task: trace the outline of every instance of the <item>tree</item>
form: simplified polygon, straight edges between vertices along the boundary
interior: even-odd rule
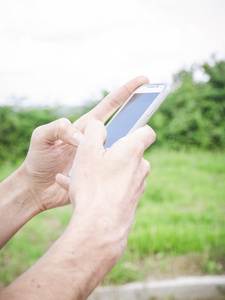
[[[208,149],[217,149],[225,147],[225,96],[225,61],[217,61],[212,65],[206,64],[193,68],[189,71],[183,70],[174,76],[173,90],[165,102],[149,123],[157,131],[157,144],[177,148],[193,146]],[[209,77],[208,82],[195,82],[193,73],[202,68]]]

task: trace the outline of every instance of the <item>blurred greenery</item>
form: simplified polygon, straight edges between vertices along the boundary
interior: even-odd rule
[[[222,149],[225,145],[225,61],[218,61],[213,64],[206,63],[202,66],[193,66],[191,70],[183,70],[174,76],[173,86],[173,90],[162,106],[152,118],[149,123],[157,131],[157,146],[162,146],[171,147],[177,149],[195,147],[205,149]],[[203,74],[208,78],[207,82],[196,82],[194,75],[198,72]]]
[[[172,91],[168,98],[157,112],[151,119],[149,123],[157,133],[157,141],[153,147],[163,147],[177,149],[186,149],[192,147],[217,150],[225,148],[225,61],[221,60],[210,64],[206,63],[201,66],[194,66],[189,70],[183,70],[174,76],[172,87]],[[38,126],[52,121],[61,117],[67,117],[72,121],[76,120],[79,116],[91,109],[96,102],[91,102],[84,107],[76,108],[67,107],[47,108],[44,109],[23,107],[18,105],[14,106],[0,106],[0,118],[1,122],[0,131],[0,163],[4,161],[15,161],[19,158],[25,157],[28,149],[32,132]],[[205,82],[196,82],[195,77],[196,72],[201,72],[209,79]],[[103,97],[108,93],[104,90]]]

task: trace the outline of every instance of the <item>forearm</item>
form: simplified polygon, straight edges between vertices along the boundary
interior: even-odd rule
[[[21,300],[26,299],[32,299],[77,300],[86,299],[98,284],[115,264],[118,259],[118,254],[113,245],[113,243],[107,242],[105,237],[99,232],[95,233],[97,227],[84,224],[78,224],[72,219],[71,223],[65,232],[39,261],[26,272],[3,290],[1,295],[4,300],[11,300],[18,299],[18,294]]]
[[[2,248],[21,227],[34,216],[40,211],[35,202],[32,193],[29,189],[28,183],[23,170],[23,165],[19,169],[1,183],[0,186],[1,193],[0,198],[0,248]]]

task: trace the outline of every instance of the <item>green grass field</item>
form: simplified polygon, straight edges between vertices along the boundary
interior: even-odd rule
[[[119,262],[104,280],[102,284],[119,284],[131,281],[185,275],[208,274],[218,274],[225,273],[225,155],[221,153],[216,153],[200,151],[181,152],[154,149],[144,154],[151,164],[151,172],[147,180],[147,188],[139,203],[134,226],[129,237],[127,249]],[[63,231],[68,224],[72,211],[70,206],[42,213],[31,221],[0,251],[0,285],[3,286],[7,284],[33,264],[51,245]],[[4,165],[0,169],[0,181],[12,172],[17,166]]]

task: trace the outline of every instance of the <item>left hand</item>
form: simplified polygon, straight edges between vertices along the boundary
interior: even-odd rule
[[[26,158],[21,168],[24,170],[32,197],[41,212],[42,211],[64,205],[69,204],[69,200],[68,193],[62,190],[62,188],[56,183],[55,179],[56,173],[61,172],[67,174],[73,162],[76,151],[76,147],[79,142],[79,138],[82,135],[76,127],[72,125],[68,119],[63,118],[46,125],[41,126],[35,129],[32,135],[30,147]],[[76,133],[78,138],[76,138],[75,134]]]

